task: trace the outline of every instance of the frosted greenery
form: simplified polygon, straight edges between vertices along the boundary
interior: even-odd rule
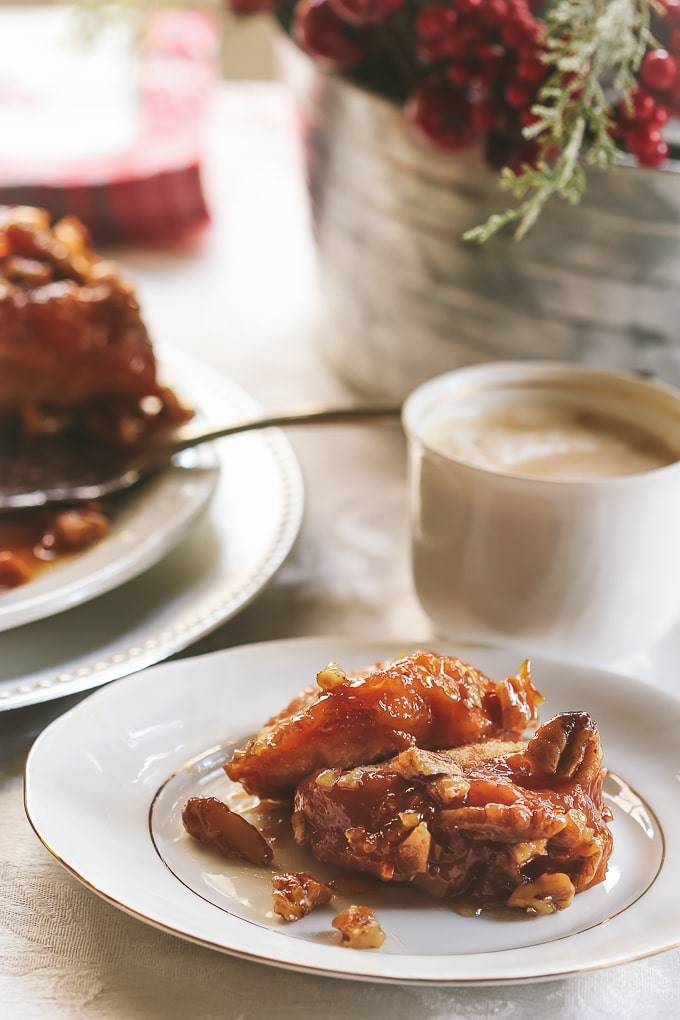
[[[578,203],[586,190],[586,166],[612,169],[618,151],[610,134],[612,98],[626,100],[637,83],[636,74],[648,45],[653,42],[650,29],[651,14],[664,12],[657,0],[559,0],[547,14],[546,61],[553,69],[539,93],[539,101],[532,109],[538,120],[524,131],[525,137],[537,139],[540,153],[535,166],[526,165],[516,172],[506,167],[501,174],[501,186],[517,198],[517,204],[504,212],[492,215],[486,223],[467,232],[464,239],[484,243],[508,224],[515,224],[515,238],[519,240],[529,231],[550,199],[558,197],[572,204]]]

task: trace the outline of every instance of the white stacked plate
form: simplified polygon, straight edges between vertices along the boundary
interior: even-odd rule
[[[174,654],[233,616],[260,591],[285,559],[299,530],[303,504],[303,488],[298,464],[287,440],[275,429],[238,436],[184,455],[181,462],[127,495],[106,538],[75,558],[54,565],[24,586],[0,594],[0,710],[6,710],[86,690],[131,673]],[[202,424],[220,424],[256,413],[257,403],[235,384],[201,362],[177,351],[162,351],[161,375],[188,403],[198,409]]]

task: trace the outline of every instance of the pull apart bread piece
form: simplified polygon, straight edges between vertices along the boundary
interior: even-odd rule
[[[410,748],[385,763],[346,770],[321,769],[301,781],[294,800],[293,827],[297,843],[309,845],[318,860],[371,874],[385,881],[414,882],[434,896],[466,894],[479,901],[501,902],[534,913],[547,913],[569,906],[575,894],[603,880],[613,841],[606,823],[612,816],[602,800],[603,770],[601,744],[596,726],[585,712],[563,713],[541,727],[530,741],[492,741],[441,752]]]
[[[157,383],[155,358],[132,286],[120,276],[117,265],[99,258],[91,248],[86,228],[74,217],[67,217],[51,226],[48,213],[35,207],[0,207],[0,417],[3,427],[14,426],[24,437],[65,432],[94,432],[100,439],[122,443],[135,442],[151,423],[184,421],[190,415],[171,392]]]
[[[544,701],[532,684],[528,663],[522,665],[518,675],[497,683],[457,658],[420,651],[401,660],[358,674],[346,674],[334,663],[318,674],[316,685],[303,692],[283,711],[269,721],[225,767],[230,778],[241,783],[248,792],[269,798],[289,797],[301,779],[314,770],[328,766],[341,770],[380,760],[409,747],[431,748],[452,747],[498,737],[518,737],[537,722],[537,707]]]

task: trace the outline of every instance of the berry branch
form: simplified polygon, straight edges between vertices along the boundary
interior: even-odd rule
[[[463,235],[469,241],[484,243],[509,225],[519,240],[533,227],[546,205],[555,197],[575,205],[585,195],[588,168],[611,170],[626,152],[642,167],[659,167],[673,154],[663,133],[669,117],[680,119],[680,0],[183,0],[190,5],[228,9],[237,15],[270,10],[298,46],[326,71],[337,74],[403,108],[409,126],[422,143],[452,154],[477,145],[491,168],[501,171],[501,186],[516,200],[514,205]],[[158,0],[80,0],[89,11],[115,17],[115,11],[150,10]]]
[[[538,142],[538,155],[534,165],[524,164],[517,172],[506,166],[501,173],[501,186],[520,201],[515,207],[491,216],[486,223],[470,230],[463,236],[468,240],[484,243],[509,224],[516,223],[515,238],[519,240],[531,229],[548,201],[555,196],[576,205],[586,190],[586,165],[610,170],[616,161],[618,150],[613,137],[615,125],[612,115],[612,93],[620,97],[626,108],[632,110],[639,69],[648,46],[653,43],[650,25],[653,12],[663,14],[665,8],[656,0],[560,0],[547,14],[544,63],[552,69],[531,111],[535,122],[524,128],[523,135]]]

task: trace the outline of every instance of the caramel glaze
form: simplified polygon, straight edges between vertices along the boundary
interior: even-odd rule
[[[412,745],[424,748],[449,747],[472,743],[506,734],[518,736],[537,722],[537,707],[543,699],[533,686],[526,662],[516,676],[497,683],[457,658],[422,651],[355,677],[351,675],[328,691],[310,687],[261,729],[225,766],[228,776],[259,796],[278,798],[289,797],[305,775],[322,766],[345,768],[382,759]]]
[[[72,509],[48,510],[33,510],[0,517],[0,592],[17,587],[29,581],[51,564],[71,556],[96,543],[109,531],[109,514],[99,505],[90,504]]]

